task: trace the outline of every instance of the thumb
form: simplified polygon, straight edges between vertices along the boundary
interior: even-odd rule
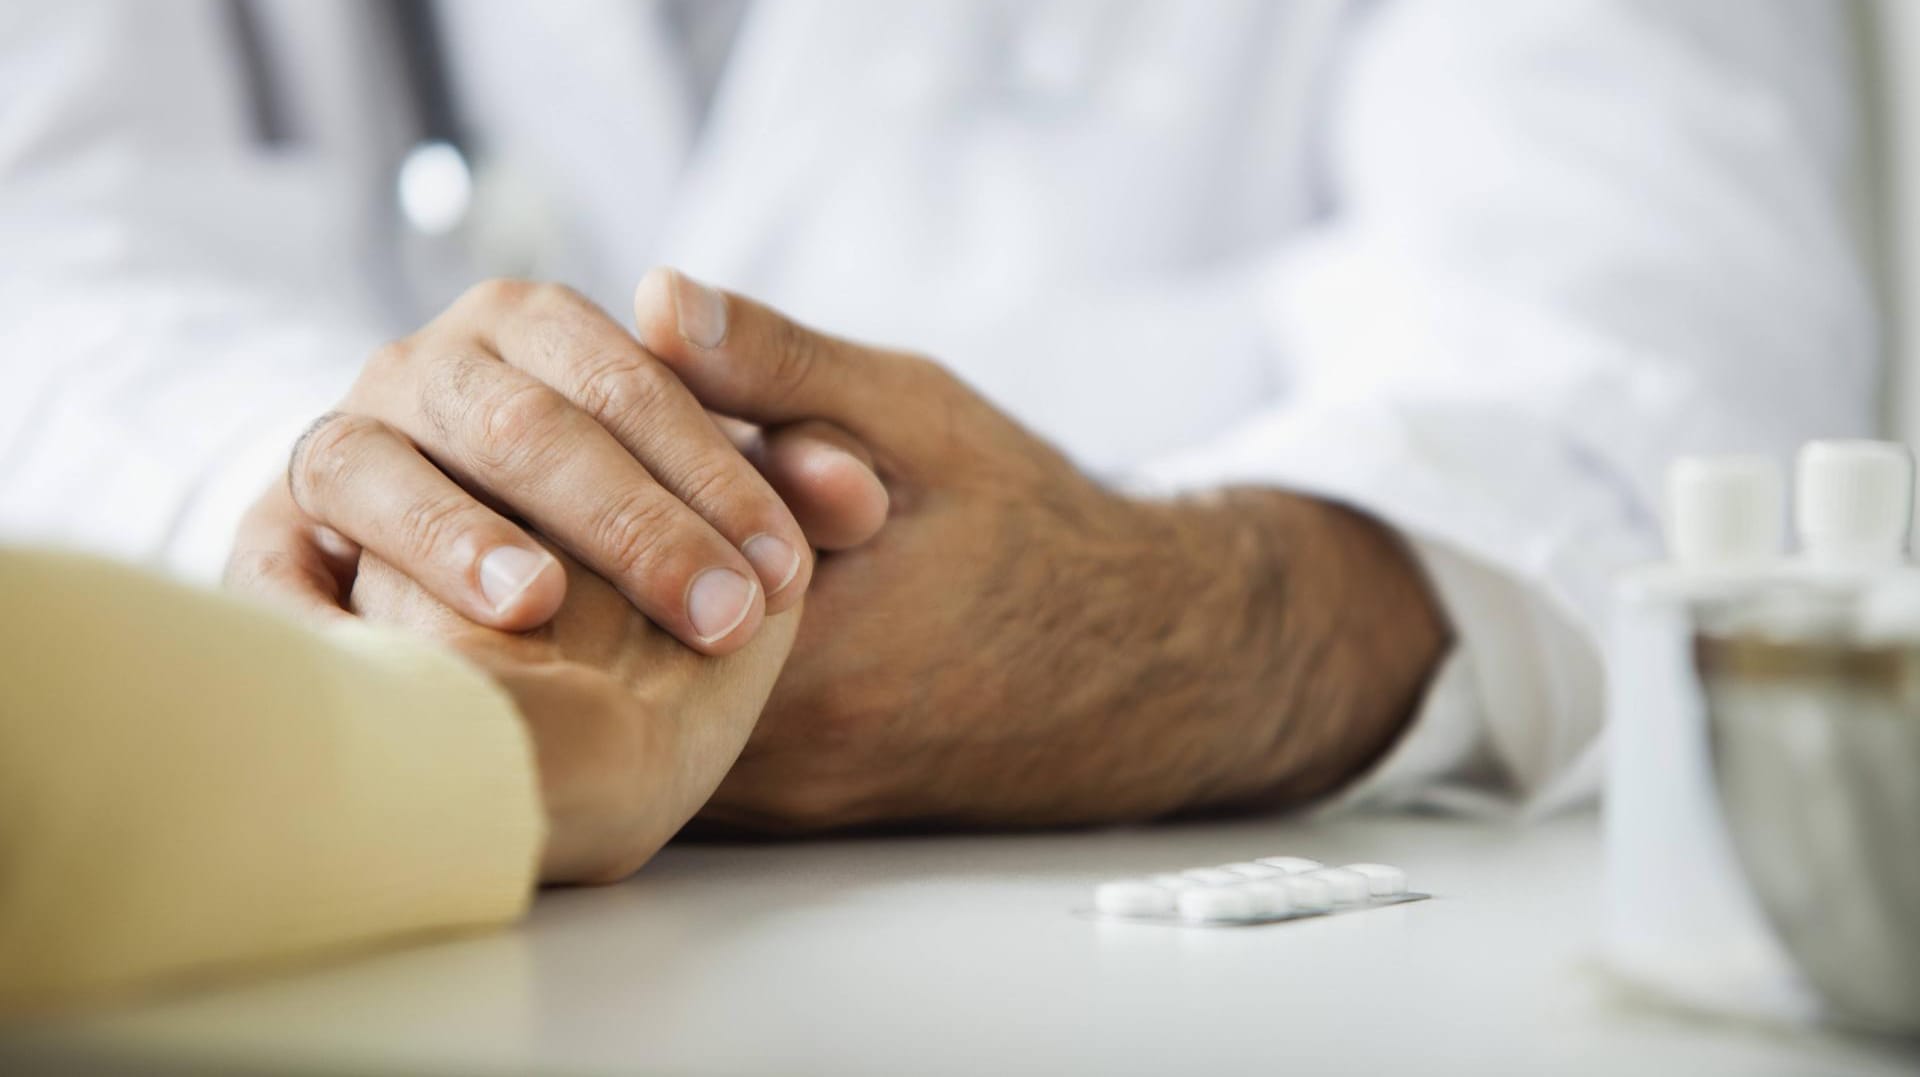
[[[769,426],[821,419],[839,426],[883,456],[906,451],[916,429],[914,400],[937,390],[923,372],[932,365],[915,358],[857,344],[814,331],[757,302],[709,287],[673,269],[655,268],[644,277],[635,292],[636,327],[642,343],[710,409]]]

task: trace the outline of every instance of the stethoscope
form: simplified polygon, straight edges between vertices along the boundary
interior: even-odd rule
[[[475,173],[471,141],[459,118],[439,27],[431,0],[392,0],[384,6],[403,62],[403,71],[413,108],[418,139],[404,152],[395,171],[395,198],[405,225],[424,236],[443,236],[457,231],[473,212]]]
[[[434,0],[388,0],[388,27],[400,55],[418,137],[400,157],[393,174],[394,205],[402,228],[401,263],[413,292],[436,308],[450,288],[476,275],[525,277],[564,276],[562,228],[540,186],[504,161],[479,150],[460,113]]]
[[[480,276],[550,276],[563,243],[556,219],[536,184],[480,151],[461,117],[434,0],[386,0],[372,6],[396,50],[414,137],[392,166],[390,209],[398,240],[397,287],[436,307],[452,283]],[[240,53],[256,142],[269,146],[292,144],[295,134],[282,89],[275,80],[254,0],[225,0],[227,20]]]

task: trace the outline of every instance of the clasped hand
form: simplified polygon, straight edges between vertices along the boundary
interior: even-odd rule
[[[820,335],[749,299],[716,291],[673,271],[654,271],[638,287],[632,336],[576,296],[547,286],[496,284],[477,289],[420,334],[375,356],[347,401],[295,450],[287,485],[266,495],[242,527],[229,577],[328,617],[357,613],[418,626],[472,655],[514,693],[533,732],[554,829],[549,878],[601,880],[633,870],[696,811],[719,825],[780,833],[883,823],[1039,825],[1142,818],[1219,805],[1300,802],[1341,783],[1386,748],[1446,645],[1445,625],[1419,571],[1393,534],[1357,512],[1271,489],[1231,490],[1194,501],[1151,502],[1110,493],[931,360]],[[744,609],[708,621],[702,582],[717,571],[744,579]],[[536,570],[495,588],[487,559],[501,549],[526,552]]]

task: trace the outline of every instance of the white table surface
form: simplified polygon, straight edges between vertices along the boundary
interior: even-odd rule
[[[1208,1062],[1234,1073],[1912,1074],[1920,1071],[1915,1045],[1682,1018],[1619,987],[1601,971],[1594,941],[1601,908],[1599,827],[1589,815],[1529,827],[1417,818],[1251,820],[1045,835],[887,838],[789,844],[674,846],[626,885],[543,894],[529,923],[514,932],[446,942],[96,1018],[52,1040],[194,1070],[221,1062],[242,1069],[264,1060],[317,1072],[540,1073],[1187,1073]],[[1434,901],[1254,928],[1206,929],[1089,921],[1069,914],[1101,878],[1280,854],[1400,864]]]

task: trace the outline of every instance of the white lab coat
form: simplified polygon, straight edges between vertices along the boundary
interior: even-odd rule
[[[1186,0],[1176,3],[764,0],[749,12],[704,125],[659,11],[637,0],[440,4],[461,107],[494,156],[543,193],[565,277],[624,317],[630,286],[649,265],[669,261],[836,331],[933,353],[1098,474],[1139,490],[1264,482],[1360,505],[1402,530],[1427,566],[1459,637],[1411,730],[1350,799],[1393,802],[1487,793],[1539,807],[1591,789],[1601,710],[1597,630],[1608,573],[1657,549],[1657,475],[1674,453],[1739,449],[1784,453],[1801,439],[1870,429],[1876,346],[1853,204],[1858,150],[1846,9],[1827,0]],[[0,18],[0,528],[216,572],[238,511],[282,465],[293,432],[340,396],[369,347],[426,313],[396,299],[387,251],[392,151],[407,136],[384,41],[358,6],[269,2],[266,29],[303,141],[273,154],[250,144],[231,42],[211,0],[13,2]]]

